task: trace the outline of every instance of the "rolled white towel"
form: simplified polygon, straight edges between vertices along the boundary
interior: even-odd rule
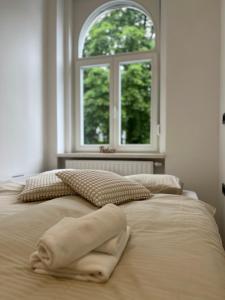
[[[79,218],[74,218],[68,217],[64,218],[44,233],[40,239],[37,246],[38,255],[45,266],[52,270],[69,265],[73,261],[85,255],[105,242],[121,233],[121,231],[126,230],[126,216],[122,209],[117,206],[112,204],[109,204],[94,212]]]
[[[127,231],[127,227],[125,230],[121,231],[121,233],[114,237],[108,240],[104,243],[95,249],[94,251],[103,253],[113,255],[115,255],[118,250],[119,247],[120,249],[120,244],[124,242],[123,241],[126,237]]]
[[[37,251],[36,251],[31,255],[30,260],[31,266],[34,271],[39,274],[43,274],[50,275],[58,277],[70,278],[84,281],[101,282],[105,282],[109,279],[119,260],[127,244],[130,234],[130,227],[126,227],[125,234],[121,240],[121,242],[115,254],[111,255],[93,251],[79,259],[76,260],[69,265],[65,268],[60,268],[55,270],[51,270],[46,267],[43,263]]]

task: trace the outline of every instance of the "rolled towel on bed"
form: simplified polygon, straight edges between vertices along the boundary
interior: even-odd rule
[[[92,213],[79,218],[74,218],[68,217],[64,218],[44,233],[40,239],[37,246],[38,254],[43,264],[49,269],[53,270],[61,267],[65,267],[74,261],[90,252],[106,242],[120,234],[124,230],[126,229],[126,216],[122,209],[117,206],[109,203],[102,208]]]
[[[115,255],[120,247],[121,243],[123,243],[123,239],[125,239],[126,238],[127,230],[128,229],[124,230],[119,234],[113,238],[110,239],[106,241],[106,242],[95,249],[96,252],[99,252],[112,255]]]
[[[95,251],[92,251],[88,254],[76,260],[69,265],[65,268],[60,268],[53,270],[49,269],[43,264],[37,250],[30,256],[30,261],[32,268],[36,273],[50,275],[58,277],[68,278],[86,281],[99,282],[104,282],[108,280],[116,266],[119,261],[128,241],[130,234],[130,228],[128,227],[124,232],[123,236],[120,240],[119,246],[114,254],[114,255],[107,254]]]

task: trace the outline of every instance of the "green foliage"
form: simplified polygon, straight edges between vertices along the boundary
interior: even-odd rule
[[[112,55],[120,53],[139,51],[147,51],[155,47],[154,28],[150,19],[144,14],[137,10],[129,8],[111,10],[97,20],[91,28],[86,38],[83,51],[83,57],[103,55]],[[122,82],[121,86],[122,118],[122,131],[124,136],[121,142],[128,144],[145,144],[150,142],[150,133],[151,69],[150,63],[146,62],[142,63],[124,64],[121,68],[121,78]],[[105,144],[109,143],[109,70],[104,67],[93,67],[84,70],[84,140],[85,144]]]
[[[84,70],[84,126],[84,144],[109,144],[109,71],[107,68],[97,67],[92,67]],[[99,139],[99,131],[101,134],[102,139]]]
[[[126,131],[126,143],[131,144],[146,144],[150,143],[150,101],[151,93],[150,89],[151,83],[151,67],[150,63],[140,63],[136,64],[124,65],[124,69],[122,72],[122,131]]]
[[[104,17],[100,18],[95,23],[91,28],[86,38],[83,51],[83,57],[114,54],[138,51],[146,51],[155,48],[154,28],[150,19],[143,13],[133,9],[129,8],[124,8],[122,9],[115,9],[108,12]]]

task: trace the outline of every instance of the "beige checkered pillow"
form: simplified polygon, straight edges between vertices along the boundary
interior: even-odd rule
[[[26,180],[26,184],[23,190],[18,197],[18,200],[24,202],[30,202],[35,201],[48,200],[59,197],[69,195],[75,194],[73,190],[68,186],[64,183],[55,175],[56,171],[52,171],[48,172],[42,173],[36,176],[31,177]]]
[[[183,190],[183,185],[178,177],[172,175],[164,174],[138,174],[134,175],[124,176],[128,179],[132,180],[141,184],[147,188],[148,190],[154,194],[160,193],[171,194],[178,194],[178,195],[182,194]]]
[[[135,200],[147,199],[151,197],[151,194],[145,187],[138,183],[132,181],[112,172],[96,170],[66,170],[57,173],[57,175],[63,182],[67,184],[76,192],[86,199],[91,202],[98,207],[101,207],[109,203],[119,204],[130,201]]]

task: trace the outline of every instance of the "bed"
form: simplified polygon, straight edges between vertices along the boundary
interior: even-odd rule
[[[8,191],[4,196],[1,191],[1,212],[0,223],[0,299],[7,300],[18,300],[22,299],[43,300],[61,299],[66,300],[77,299],[81,300],[98,299],[144,300],[150,299],[211,300],[215,299],[220,300],[225,299],[225,256],[217,226],[214,220],[214,209],[210,206],[187,195],[172,195],[162,194],[154,195],[150,200],[136,201],[120,205],[127,215],[128,222],[132,230],[131,238],[123,255],[110,280],[104,284],[91,283],[65,279],[58,279],[33,273],[28,262],[29,255],[34,251],[37,240],[47,229],[65,216],[79,217],[98,209],[79,196],[70,196],[62,197],[36,204],[21,204],[15,203],[16,191]]]
[[[20,182],[18,181],[7,181],[3,182],[0,182],[0,218],[3,217],[15,214],[24,210],[32,207],[38,204],[42,201],[36,202],[30,202],[24,203],[17,201],[17,197],[19,194],[23,189],[25,185],[25,181]],[[198,200],[198,196],[196,192],[188,190],[183,190],[183,194],[182,195],[187,199],[189,199]]]
[[[14,214],[20,212],[33,206],[39,203],[38,202],[22,203],[17,201],[17,197],[24,187],[25,183],[21,182],[5,181],[7,182],[4,182],[0,183],[0,218]]]

